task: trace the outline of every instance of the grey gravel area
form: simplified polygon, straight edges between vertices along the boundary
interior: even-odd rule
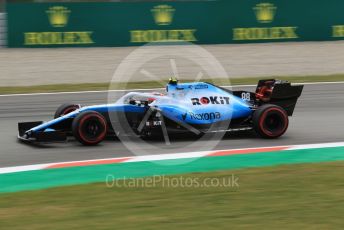
[[[110,82],[117,67],[125,58],[129,54],[138,47],[122,47],[120,48],[79,48],[37,49],[0,49],[0,86],[21,86],[66,83],[81,83]],[[291,75],[318,75],[344,73],[344,40],[335,42],[303,42],[225,45],[206,45],[202,46],[220,62],[230,77],[236,78],[241,77],[251,77]],[[149,72],[162,79],[173,73],[167,58],[159,58],[145,67]],[[176,64],[179,69],[179,79],[196,77],[197,73],[196,66],[182,60],[177,59]],[[139,72],[130,79],[134,81],[152,80]],[[182,53],[186,46],[176,46],[175,49]]]

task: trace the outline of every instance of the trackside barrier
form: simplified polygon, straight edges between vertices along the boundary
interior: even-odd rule
[[[300,41],[317,41],[340,40],[344,38],[344,1],[340,0],[323,1],[303,0],[214,0],[216,1],[132,2],[89,2],[23,3],[7,3],[6,8],[8,16],[8,47],[60,47],[77,46],[81,47],[94,46],[131,46],[142,45],[149,42],[174,42],[185,41],[202,44],[248,43],[265,42]]]
[[[6,14],[4,13],[0,13],[0,47],[2,47],[6,45],[6,41],[7,37],[6,32]]]

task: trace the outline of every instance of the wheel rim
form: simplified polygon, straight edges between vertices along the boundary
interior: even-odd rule
[[[84,126],[83,131],[89,139],[93,139],[98,137],[101,132],[101,128],[99,122],[98,122],[94,120],[88,120]]]
[[[274,133],[282,131],[284,126],[283,123],[283,121],[280,115],[276,114],[268,114],[264,122],[264,128],[268,131],[272,133]]]
[[[281,111],[278,109],[271,109],[266,111],[262,117],[260,124],[261,128],[262,131],[267,135],[272,137],[277,136],[279,136],[284,133],[287,127],[288,123],[286,115]]]
[[[79,132],[80,137],[86,142],[89,143],[96,143],[102,141],[106,134],[106,125],[105,121],[101,118],[97,116],[86,116],[85,118],[80,121]]]

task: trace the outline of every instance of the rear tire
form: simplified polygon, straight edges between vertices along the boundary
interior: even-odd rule
[[[76,117],[74,119],[72,125],[72,129],[73,135],[81,144],[89,146],[94,145],[96,145],[105,139],[107,132],[107,124],[106,120],[100,113],[93,111],[86,111],[81,113]]]
[[[270,104],[265,104],[260,107],[254,112],[252,122],[253,120],[253,126],[256,133],[260,136],[264,138],[268,138],[270,139],[279,137],[285,133],[288,127],[289,122],[287,113],[284,109],[278,106]]]
[[[62,104],[62,105],[58,107],[54,115],[54,119],[55,119],[62,116],[74,111],[78,109],[80,109],[80,105],[79,105],[68,103],[64,104]]]

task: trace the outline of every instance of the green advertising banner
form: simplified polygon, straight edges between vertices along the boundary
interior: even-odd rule
[[[126,46],[141,45],[151,42],[171,42],[186,41],[201,44],[212,44],[287,41],[315,41],[336,40],[344,38],[344,15],[342,11],[344,7],[344,1],[336,0],[327,1],[301,0],[279,0],[269,1],[247,0],[220,0],[216,1],[162,2],[142,2],[128,3],[124,2],[60,3],[7,3],[8,23],[8,47],[62,47],[77,46],[81,47],[96,46]]]

